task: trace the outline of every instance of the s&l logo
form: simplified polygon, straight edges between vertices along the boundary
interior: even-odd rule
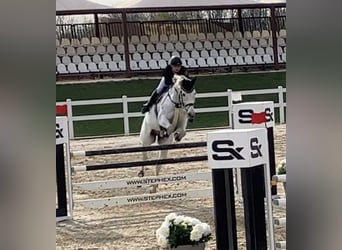
[[[272,121],[274,120],[273,115],[274,115],[270,108],[265,108],[265,112],[255,113],[253,109],[243,109],[239,110],[238,114],[239,118],[239,123],[246,124],[250,123],[254,124],[258,124]]]
[[[60,128],[60,124],[56,123],[56,139],[63,138],[64,138],[62,131],[63,131],[63,128]]]

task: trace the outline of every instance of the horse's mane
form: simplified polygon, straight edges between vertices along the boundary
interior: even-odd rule
[[[194,87],[194,81],[193,81],[189,78],[184,75],[177,75],[176,77],[176,81],[175,83],[176,87],[180,87],[181,88],[185,91],[189,93],[193,91]]]

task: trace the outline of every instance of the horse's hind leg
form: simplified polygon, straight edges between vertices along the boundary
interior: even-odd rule
[[[148,146],[155,142],[155,137],[151,135],[147,135],[149,136],[144,136],[143,140],[142,141],[142,146]],[[139,177],[144,177],[145,173],[145,167],[143,166],[142,165],[141,169],[138,174]],[[145,161],[148,159],[147,154],[147,152],[142,152],[142,156],[144,162]]]

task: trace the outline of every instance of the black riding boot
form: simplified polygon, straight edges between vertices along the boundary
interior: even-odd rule
[[[144,104],[141,110],[141,111],[143,114],[149,111],[153,104],[155,104],[159,96],[156,90],[155,89],[152,93],[150,98],[147,103]]]

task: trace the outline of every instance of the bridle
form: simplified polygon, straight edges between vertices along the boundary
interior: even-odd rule
[[[174,88],[177,94],[179,102],[174,101],[171,96],[170,94],[171,88],[168,91],[168,97],[173,104],[174,104],[176,108],[183,108],[187,111],[189,107],[195,106],[194,105],[194,103],[190,103],[184,104],[183,91],[178,91],[178,89],[176,88]],[[184,92],[190,93],[194,90],[193,89],[190,91],[186,91]]]

